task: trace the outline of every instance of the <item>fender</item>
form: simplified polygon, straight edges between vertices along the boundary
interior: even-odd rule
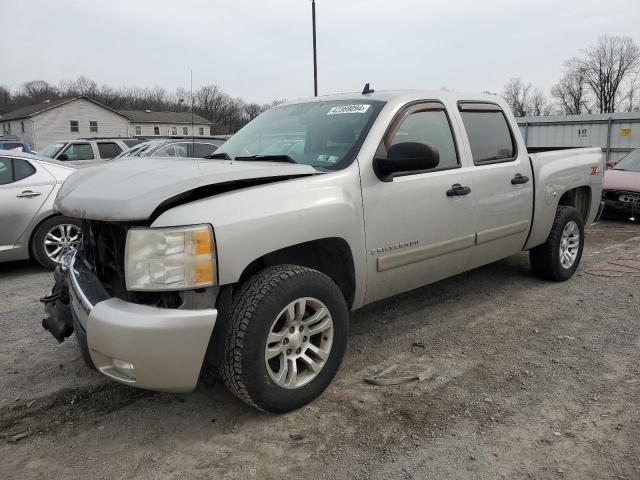
[[[362,204],[359,187],[359,172],[356,163],[345,170],[276,183],[262,185],[224,193],[171,208],[160,215],[151,226],[156,227],[209,223],[213,226],[217,252],[219,285],[235,284],[249,264],[269,253],[306,242],[332,237],[340,238],[347,242],[352,252],[357,286],[353,305],[358,305],[363,301],[366,281],[366,256],[364,244]]]

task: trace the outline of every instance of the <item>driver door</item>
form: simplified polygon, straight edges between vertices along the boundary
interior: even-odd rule
[[[365,303],[370,302],[431,283],[464,271],[468,263],[475,244],[474,188],[471,168],[466,163],[461,146],[457,140],[462,137],[456,125],[452,123],[444,105],[438,102],[424,102],[407,108],[393,121],[378,150],[386,152],[391,145],[400,142],[414,142],[429,143],[438,150],[440,159],[437,167],[427,171],[414,172],[394,177],[392,181],[371,180],[363,188],[363,196],[367,253],[368,284]],[[466,188],[467,194],[452,194],[456,184]]]

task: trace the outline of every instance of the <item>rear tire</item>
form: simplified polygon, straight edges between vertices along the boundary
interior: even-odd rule
[[[59,215],[44,220],[36,229],[32,237],[32,241],[31,250],[34,258],[44,267],[52,271],[59,262],[62,253],[76,248],[80,245],[81,235],[80,230],[81,224],[80,220]],[[54,245],[56,239],[60,239],[58,245]]]
[[[273,413],[282,413],[294,410],[312,401],[326,389],[339,369],[346,347],[348,332],[348,309],[341,291],[329,277],[315,270],[295,265],[279,265],[263,270],[244,283],[233,297],[231,316],[225,343],[225,358],[219,370],[224,382],[231,392],[245,402],[260,410]]]
[[[559,206],[556,215],[549,237],[545,243],[530,250],[529,254],[531,266],[534,273],[541,278],[558,282],[565,281],[572,277],[579,265],[584,247],[584,226],[582,218],[576,208],[567,206]]]

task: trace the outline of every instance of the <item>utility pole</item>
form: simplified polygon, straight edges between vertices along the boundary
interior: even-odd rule
[[[315,4],[315,0],[312,0],[312,16],[313,38],[313,52],[314,74],[314,96],[318,96],[318,90],[317,69],[317,59],[316,36],[316,21]]]

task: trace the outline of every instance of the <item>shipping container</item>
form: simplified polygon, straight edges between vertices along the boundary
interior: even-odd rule
[[[528,148],[531,152],[580,147],[600,147],[606,155],[607,160],[618,160],[632,150],[640,146],[640,112],[623,112],[625,113],[572,115],[564,116],[538,116],[518,117],[517,121]]]

